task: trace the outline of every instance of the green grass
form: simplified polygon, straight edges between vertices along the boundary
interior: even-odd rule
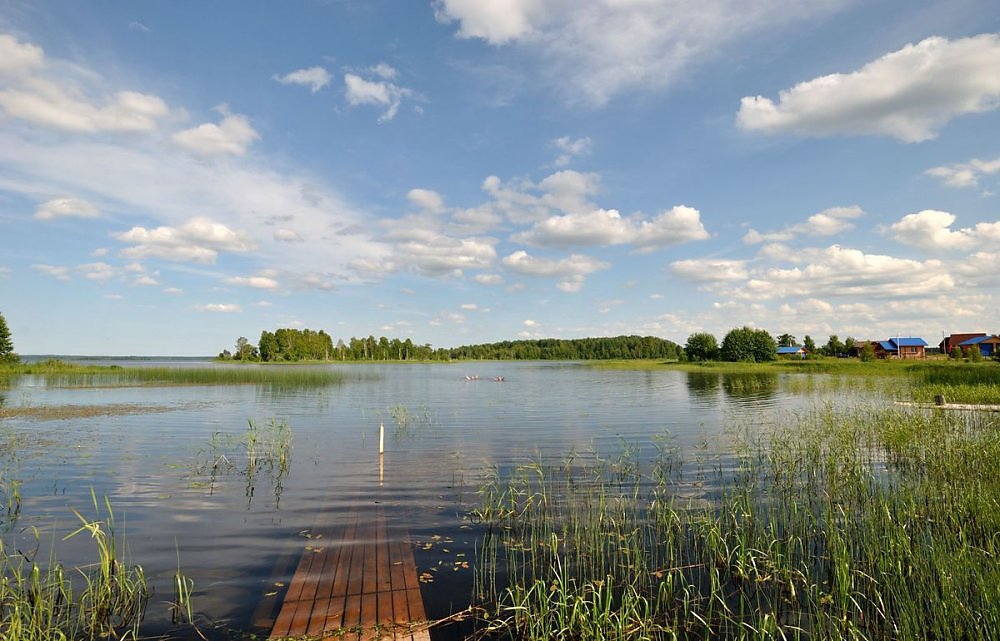
[[[49,386],[84,387],[109,387],[187,385],[193,386],[208,385],[254,385],[286,388],[303,387],[320,387],[343,383],[344,374],[329,369],[304,366],[236,365],[229,367],[135,367],[101,366],[68,364],[60,361],[48,361],[41,363],[0,367],[0,381],[11,381],[23,376],[42,376]]]
[[[81,527],[65,537],[88,536],[93,543],[96,557],[92,563],[68,569],[52,557],[43,565],[0,540],[0,636],[6,641],[52,641],[110,639],[136,639],[151,593],[142,567],[130,562],[123,537],[116,532],[114,517],[109,503],[105,499],[103,517],[90,519],[76,512]],[[95,513],[100,514],[101,507],[92,492]]]
[[[719,457],[714,465],[682,460],[675,450],[663,446],[649,462],[628,446],[616,460],[571,457],[558,466],[529,461],[507,477],[487,473],[473,520],[486,526],[477,578],[477,599],[489,614],[482,623],[485,630],[519,639],[870,639],[877,640],[1000,638],[1000,476],[993,471],[1000,456],[1000,417],[878,408],[865,406],[843,411],[819,410],[765,434],[755,427],[741,430],[733,458]]]

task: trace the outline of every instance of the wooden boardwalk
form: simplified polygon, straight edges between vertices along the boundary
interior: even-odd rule
[[[412,549],[406,537],[388,540],[384,511],[379,507],[371,511],[362,512],[345,527],[342,541],[320,540],[304,552],[298,564],[272,628],[270,639],[308,635],[320,638],[365,640],[384,639],[430,640]]]

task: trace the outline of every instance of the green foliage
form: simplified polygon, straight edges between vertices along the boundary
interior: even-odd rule
[[[772,361],[776,359],[777,347],[776,342],[766,330],[752,328],[747,326],[730,330],[724,338],[720,350],[721,358],[726,361],[737,362],[761,362]]]
[[[786,333],[780,335],[777,339],[778,347],[792,347],[797,345],[796,338],[792,335]]]
[[[847,352],[846,346],[842,343],[837,335],[830,335],[827,342],[822,349],[823,353],[828,356],[839,356]]]
[[[709,333],[701,332],[692,334],[688,338],[684,350],[688,360],[693,361],[702,361],[717,360],[719,357],[719,347],[716,337]]]
[[[815,355],[817,352],[817,347],[814,341],[811,336],[805,335],[803,343],[803,346],[810,355]]]
[[[684,349],[672,341],[650,336],[643,337],[633,335],[606,338],[602,337],[566,340],[562,339],[549,339],[499,342],[490,344],[465,346],[435,352],[435,356],[453,359],[524,360],[608,360],[657,359],[680,360],[684,357]]]
[[[957,345],[954,345],[949,353],[949,358],[953,360],[962,360],[963,356],[961,348]]]
[[[864,362],[869,362],[875,360],[876,356],[875,352],[874,347],[871,342],[865,342],[862,347],[859,353],[860,359]]]
[[[20,361],[19,357],[14,351],[14,346],[10,331],[5,318],[0,312],[0,363],[16,363]]]

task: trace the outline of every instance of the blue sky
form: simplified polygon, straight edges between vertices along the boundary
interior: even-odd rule
[[[519,338],[652,334],[682,343],[694,331],[724,332],[745,324],[799,337],[919,335],[936,344],[944,331],[996,331],[1000,267],[1000,13],[994,1],[735,0],[496,0],[137,3],[0,2],[0,304],[20,353],[207,355],[280,326],[325,329],[336,339],[375,334],[444,346]]]

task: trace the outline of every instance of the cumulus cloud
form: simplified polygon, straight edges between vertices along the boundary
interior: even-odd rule
[[[73,198],[57,198],[42,203],[34,213],[34,218],[41,220],[49,220],[66,217],[72,217],[88,219],[100,217],[100,211],[93,205],[85,200]]]
[[[169,295],[179,295],[183,294],[183,290],[179,288],[175,287],[168,287],[163,290],[163,292]]]
[[[159,258],[175,261],[187,261],[203,263],[213,263],[220,252],[235,253],[243,253],[256,249],[256,245],[247,232],[233,230],[225,225],[203,217],[197,217],[178,227],[163,226],[152,229],[137,226],[126,232],[114,233],[113,237],[122,242],[134,245],[120,251],[121,255],[132,259]]]
[[[705,239],[709,237],[700,219],[700,211],[684,206],[677,206],[649,219],[638,217],[625,218],[616,210],[599,209],[585,213],[554,216],[537,223],[529,230],[512,236],[512,240],[538,246],[566,247],[575,246],[600,246],[632,244],[640,251],[650,251],[675,244]]]
[[[953,40],[940,37],[932,37],[890,53],[853,72],[832,74],[801,83],[790,89],[781,91],[777,102],[762,96],[743,97],[736,123],[744,130],[768,133],[790,133],[807,136],[874,134],[894,137],[905,142],[918,142],[934,138],[940,129],[955,116],[997,109],[1000,101],[1000,35],[984,34],[977,36]]]
[[[772,243],[778,243],[787,242],[799,235],[816,236],[830,236],[853,229],[854,225],[848,221],[863,216],[864,212],[858,205],[830,208],[812,215],[803,223],[787,227],[783,230],[762,233],[752,229],[744,235],[743,242],[747,244]]]
[[[377,121],[384,122],[392,120],[396,115],[403,99],[413,97],[413,91],[392,82],[396,75],[396,70],[383,62],[368,70],[378,79],[367,79],[354,73],[345,73],[344,78],[346,97],[349,105],[353,106],[366,105],[380,106],[386,108]]]
[[[267,271],[253,276],[245,277],[229,277],[223,280],[225,283],[234,285],[251,287],[252,288],[273,290],[279,288],[279,283],[273,276],[273,272]]]
[[[4,79],[0,93],[0,110],[10,117],[55,130],[83,133],[109,132],[140,132],[156,129],[158,120],[168,115],[169,109],[164,101],[156,96],[133,91],[118,91],[94,100],[89,97],[83,83],[96,85],[99,79],[89,74],[80,74],[78,79],[49,72],[43,50],[36,45],[21,42],[7,34],[0,34],[0,74]]]
[[[480,273],[473,276],[473,280],[478,283],[485,285],[498,285],[503,284],[504,281],[501,275],[495,274]]]
[[[96,262],[79,265],[74,269],[81,273],[86,279],[103,282],[108,280],[116,276],[117,272],[114,267],[104,262]]]
[[[393,270],[400,267],[406,267],[431,277],[450,276],[461,276],[466,270],[479,269],[486,269],[492,266],[496,257],[496,239],[475,237],[463,238],[453,236],[430,229],[417,227],[403,227],[388,234],[386,238],[395,242],[394,262],[390,264]]]
[[[742,260],[714,259],[694,259],[675,261],[669,265],[672,272],[683,279],[698,283],[732,281],[738,281],[748,278],[747,262]]]
[[[69,267],[55,266],[47,264],[33,264],[31,268],[40,273],[57,279],[58,280],[67,281],[71,279]]]
[[[444,210],[444,204],[442,196],[434,191],[426,189],[416,188],[409,191],[407,195],[407,199],[416,206],[421,209],[430,213],[437,213]]]
[[[902,243],[930,251],[960,251],[967,250],[979,244],[995,245],[1000,239],[1000,221],[989,223],[978,223],[972,228],[950,229],[956,218],[952,213],[936,210],[923,210],[905,216],[886,230],[886,235]]]
[[[176,144],[193,153],[204,156],[233,155],[240,156],[245,154],[249,145],[260,137],[245,115],[229,113],[225,105],[218,108],[224,116],[219,124],[205,123],[193,128],[175,133],[171,138]]]
[[[296,232],[292,230],[284,228],[276,229],[272,235],[274,240],[281,242],[304,242],[304,239]]]
[[[558,260],[531,256],[521,249],[503,258],[501,262],[506,269],[519,274],[536,277],[554,277],[560,279],[556,286],[561,290],[567,292],[576,292],[580,290],[584,282],[585,276],[596,271],[609,268],[610,264],[585,255],[573,254],[566,258]]]
[[[575,139],[566,136],[554,139],[551,143],[560,153],[555,160],[553,164],[557,167],[563,167],[569,164],[575,157],[589,153],[592,145],[592,140],[588,137],[584,137]]]
[[[241,306],[237,304],[219,303],[212,303],[210,304],[199,304],[194,306],[195,311],[199,311],[217,313],[237,313],[242,312]]]
[[[966,163],[959,163],[951,165],[934,167],[924,172],[928,175],[941,178],[947,186],[958,188],[973,188],[978,186],[980,177],[1000,173],[1000,158],[988,161],[973,159]]]
[[[310,87],[312,93],[316,93],[330,82],[332,78],[331,74],[323,68],[318,66],[308,68],[300,69],[281,76],[276,75],[272,78],[278,82],[284,84],[294,84]]]
[[[484,2],[477,0],[434,0],[435,16],[441,23],[458,23],[457,37],[480,39],[494,46],[520,46],[536,57],[544,73],[561,86],[571,101],[581,100],[599,106],[626,90],[659,91],[672,85],[693,67],[721,53],[728,45],[764,29],[773,31],[789,23],[806,18],[815,18],[846,3],[841,0],[771,0],[749,3],[732,0],[679,0],[672,2],[593,0],[583,4],[569,0],[505,0],[501,2]]]

